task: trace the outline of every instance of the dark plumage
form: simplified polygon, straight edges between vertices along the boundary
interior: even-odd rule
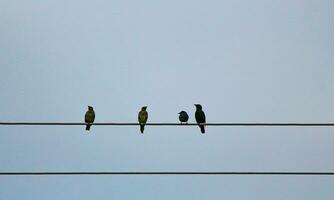
[[[189,118],[188,114],[186,113],[188,112],[182,111],[181,112],[177,114],[179,114],[179,119],[182,125],[183,122],[187,123]]]
[[[93,123],[95,119],[95,113],[92,106],[88,106],[88,110],[85,115],[85,123],[87,123],[86,128],[87,131],[89,131],[91,126],[91,123]]]
[[[138,114],[138,121],[140,124],[140,130],[142,134],[144,131],[144,127],[146,123],[148,118],[148,114],[146,110],[147,108],[147,106],[143,106],[141,109],[141,110]]]
[[[195,104],[196,108],[195,117],[196,121],[198,124],[201,130],[202,135],[203,134],[205,133],[205,129],[204,125],[200,125],[203,123],[206,123],[206,119],[205,114],[202,109],[202,106],[199,104]]]

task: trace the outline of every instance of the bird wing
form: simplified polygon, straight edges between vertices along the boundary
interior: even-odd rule
[[[195,116],[197,123],[205,123],[206,122],[206,118],[204,112],[202,111],[196,111]]]
[[[141,123],[141,112],[142,112],[141,110],[138,114],[138,122]]]
[[[187,122],[189,118],[188,114],[184,112],[185,113],[181,113],[179,116],[179,120],[182,122]]]
[[[148,118],[148,114],[147,111],[140,111],[138,115],[138,119],[139,123],[146,123]]]
[[[146,123],[148,118],[148,114],[146,110],[144,113],[145,123]]]
[[[188,121],[189,117],[189,116],[186,112],[185,114],[185,120]]]
[[[89,113],[88,112],[90,111],[87,111],[85,115],[85,122],[88,123],[89,123]]]
[[[95,119],[95,113],[91,111],[87,111],[85,115],[85,122],[88,123],[93,123]]]

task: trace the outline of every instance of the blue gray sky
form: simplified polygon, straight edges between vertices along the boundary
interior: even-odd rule
[[[194,103],[202,103],[208,122],[334,122],[334,56],[334,2],[329,0],[314,1],[308,0],[200,1],[196,0],[142,1],[78,1],[0,0],[0,103],[1,121],[51,121],[82,122],[88,105],[95,106],[96,122],[136,122],[139,109],[143,104],[148,106],[149,122],[177,122],[179,110],[186,110],[190,115],[190,122],[194,122]],[[207,134],[201,135],[198,127],[146,127],[144,135],[139,134],[139,127],[92,127],[89,134],[80,126],[35,127],[0,127],[0,171],[334,171],[333,128],[253,127],[207,127]],[[316,199],[331,200],[334,195],[333,187],[334,177],[254,176],[167,176],[133,177],[129,176],[79,177],[1,177],[0,179],[0,199],[26,199],[30,200],[55,199],[189,199],[311,200]]]

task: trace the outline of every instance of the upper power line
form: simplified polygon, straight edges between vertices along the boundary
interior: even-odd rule
[[[259,126],[263,127],[282,126],[306,127],[333,127],[334,123],[273,123],[267,122],[269,123],[259,122],[241,123],[239,122],[228,122],[224,123],[199,123],[201,124],[200,125],[211,126],[240,126],[238,127],[245,126]],[[79,122],[0,122],[0,125],[5,126],[78,126],[87,125],[87,123]],[[117,122],[102,122],[98,123],[89,123],[90,125],[95,126],[138,126],[141,124],[139,123]],[[146,123],[145,126],[198,126],[199,124],[195,123],[168,123],[158,122],[156,123]]]
[[[228,175],[236,175],[245,176],[255,175],[260,176],[258,175],[265,176],[284,176],[282,175],[289,176],[333,176],[334,172],[288,172],[280,171],[282,172],[276,171],[269,172],[251,171],[217,171],[213,172],[187,171],[147,171],[118,172],[106,171],[81,171],[77,172],[71,171],[73,172],[0,172],[0,176],[72,176],[77,175],[75,176],[92,175],[96,176],[103,175],[129,175],[133,176],[148,175],[190,175],[194,176],[195,175],[211,175],[215,176]]]

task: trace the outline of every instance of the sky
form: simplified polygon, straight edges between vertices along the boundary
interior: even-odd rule
[[[77,122],[82,122],[88,105],[93,106],[96,114],[95,122],[137,122],[137,113],[144,104],[148,106],[149,122],[178,122],[178,112],[185,109],[190,115],[189,122],[194,122],[195,103],[202,104],[208,122],[334,122],[334,116],[334,56],[334,2],[329,0],[256,0],[252,1],[196,0],[143,1],[119,0],[81,1],[77,0],[39,1],[0,0],[0,121]],[[140,134],[139,127],[93,126],[90,132],[86,132],[84,126],[0,126],[0,171],[241,171],[334,171],[334,165],[334,129],[330,127],[206,127],[206,134],[202,136],[198,127],[158,127],[146,126],[144,134]],[[188,199],[311,200],[316,199],[331,200],[334,195],[333,186],[334,178],[329,176],[112,176],[17,176],[0,176],[0,199],[25,199],[30,200],[55,199]]]

